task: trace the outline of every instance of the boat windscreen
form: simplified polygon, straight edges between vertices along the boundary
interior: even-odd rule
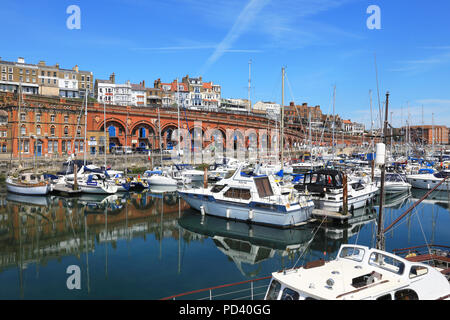
[[[267,176],[263,176],[265,177],[254,177],[255,184],[258,192],[259,197],[262,198],[274,195],[274,193],[271,187],[269,180]]]

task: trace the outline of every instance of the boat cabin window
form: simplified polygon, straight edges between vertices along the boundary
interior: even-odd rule
[[[353,260],[361,262],[362,261],[364,256],[365,250],[355,247],[343,247],[341,251],[339,257],[342,258]]]
[[[375,252],[374,251],[369,258],[369,264],[400,275],[403,274],[405,266],[404,263],[390,256],[385,255],[380,253]]]
[[[217,193],[223,190],[227,185],[214,185],[211,190],[212,193]]]
[[[224,196],[229,198],[238,199],[249,200],[251,197],[250,191],[249,189],[233,188],[229,188],[224,194]]]
[[[277,300],[281,288],[281,284],[277,280],[273,279],[270,285],[268,292],[266,296],[266,300]]]
[[[385,294],[387,295],[383,295],[377,298],[376,300],[392,300],[392,298],[391,294]]]
[[[400,290],[395,293],[395,300],[419,300],[418,297],[417,293],[413,290],[409,289],[402,289],[404,290]]]
[[[415,265],[411,267],[409,277],[410,279],[427,274],[428,272],[428,268],[424,266],[419,265]]]
[[[299,293],[289,288],[285,288],[282,293],[281,300],[299,300]]]
[[[272,196],[274,195],[274,193],[270,184],[268,177],[255,177],[254,179],[258,194],[260,198]]]

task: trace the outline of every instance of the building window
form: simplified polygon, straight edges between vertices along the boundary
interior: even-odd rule
[[[23,74],[23,69],[19,69],[19,73],[22,74]]]
[[[55,115],[53,114],[49,117],[51,118],[51,122],[55,122]]]
[[[41,114],[36,114],[36,120],[37,122],[41,122]]]
[[[9,67],[8,70],[9,73],[12,73],[13,72],[13,68],[11,67]]]
[[[21,130],[21,134],[22,136],[26,135],[26,126],[24,125],[22,125]]]
[[[84,75],[81,76],[81,81],[84,81],[85,77],[84,79]]]
[[[55,153],[58,153],[58,141],[54,140],[56,141],[53,141],[53,149]]]
[[[54,136],[55,134],[55,126],[51,126],[50,131],[51,136]]]
[[[64,117],[64,122],[67,123],[68,123],[69,117],[70,116],[66,115]]]
[[[68,126],[65,126],[64,129],[64,134],[67,135],[68,135],[69,131]]]
[[[24,140],[23,145],[23,151],[24,153],[28,153],[29,151],[29,142],[28,140]]]
[[[41,127],[39,126],[37,126],[36,130],[36,134],[39,135],[41,135]]]
[[[21,118],[20,116],[21,120],[21,121],[25,121],[26,119],[26,114],[25,113],[21,113]]]

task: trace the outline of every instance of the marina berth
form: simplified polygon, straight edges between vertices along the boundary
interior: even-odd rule
[[[242,166],[230,178],[224,179],[217,183],[209,187],[203,188],[183,188],[178,190],[179,196],[193,208],[199,211],[203,214],[213,215],[228,219],[232,219],[254,223],[275,226],[284,228],[296,226],[307,221],[310,218],[314,205],[309,196],[300,194],[293,189],[288,192],[282,192],[282,188],[277,184],[272,176],[260,175],[262,176],[241,176]]]

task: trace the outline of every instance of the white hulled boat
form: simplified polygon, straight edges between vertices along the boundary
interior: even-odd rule
[[[384,251],[356,245],[342,245],[335,260],[328,261],[320,260],[308,263],[303,267],[272,273],[272,279],[264,299],[271,300],[377,300],[423,300],[450,299],[450,284],[440,270],[428,264],[412,261]]]
[[[99,174],[90,174],[87,178],[77,179],[78,188],[84,193],[103,194],[113,194],[118,191],[118,187],[114,184],[110,183]],[[74,181],[67,181],[67,185],[70,187],[73,187]]]
[[[386,193],[401,193],[409,191],[411,188],[411,184],[407,182],[406,178],[402,175],[397,173],[387,173],[385,177],[385,183],[384,187]],[[382,182],[378,181],[376,186],[380,187],[381,183]]]
[[[413,188],[424,189],[428,190],[433,188],[439,183],[446,177],[450,175],[450,171],[444,171],[446,170],[440,172],[423,174],[407,175],[406,177],[407,181],[411,184]],[[447,180],[436,189],[440,191],[445,191],[450,190],[450,180]]]
[[[343,199],[343,172],[338,170],[330,169],[324,169],[305,174],[304,182],[294,186],[297,190],[311,194],[317,209],[324,209],[337,212],[342,211]],[[348,206],[349,210],[357,209],[368,205],[378,191],[378,187],[373,183],[360,180],[352,180],[347,182]]]
[[[200,211],[202,214],[206,214],[253,223],[283,227],[292,227],[304,222],[310,218],[314,205],[309,197],[298,193],[294,190],[284,193],[272,176],[253,176],[247,177],[241,176],[241,167],[230,178],[224,179],[212,186],[207,188],[187,189],[178,190],[181,197],[193,208]]]
[[[45,195],[51,191],[51,186],[49,182],[44,179],[43,175],[34,173],[21,173],[17,177],[9,176],[6,180],[7,191],[19,194],[26,195]]]
[[[162,171],[158,170],[148,170],[144,172],[144,176],[143,179],[146,179],[150,187],[155,186],[177,186],[178,182],[178,181],[171,177],[166,173]]]

